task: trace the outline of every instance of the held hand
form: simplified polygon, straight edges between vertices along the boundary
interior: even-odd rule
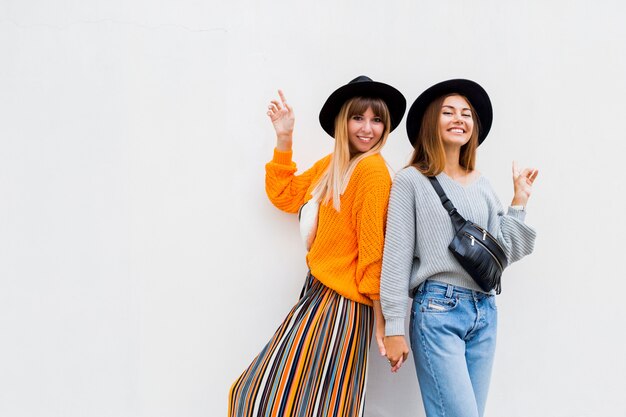
[[[534,182],[538,175],[538,170],[534,168],[525,168],[521,171],[519,170],[515,161],[513,161],[512,170],[514,190],[514,196],[511,205],[519,205],[526,206],[528,200],[532,192],[532,187]]]
[[[404,336],[402,334],[397,336],[390,336],[384,338],[384,344],[386,349],[387,357],[389,361],[391,368],[391,372],[397,372],[400,368],[407,358],[409,353],[409,349]]]
[[[278,139],[285,138],[291,140],[291,136],[293,132],[295,119],[294,113],[292,107],[288,105],[282,90],[277,90],[280,97],[280,101],[276,100],[272,100],[268,108],[267,114],[269,117],[275,129]]]

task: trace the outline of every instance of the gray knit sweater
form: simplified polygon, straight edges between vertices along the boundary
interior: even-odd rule
[[[404,321],[407,309],[407,296],[422,282],[429,279],[480,291],[479,287],[453,256],[448,247],[455,234],[450,218],[429,180],[414,167],[407,167],[396,174],[392,187],[388,211],[381,281],[381,303],[386,322],[386,336],[404,335]],[[524,223],[525,211],[509,208],[506,214],[492,187],[484,176],[465,186],[451,179],[444,172],[436,176],[446,194],[462,216],[487,229],[503,246],[510,264],[531,253],[534,247],[535,231]]]

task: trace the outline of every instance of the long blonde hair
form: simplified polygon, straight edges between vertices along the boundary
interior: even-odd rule
[[[355,168],[360,161],[368,156],[379,153],[386,142],[391,126],[391,118],[387,105],[381,98],[354,97],[344,103],[335,119],[335,145],[330,164],[313,190],[313,198],[323,204],[328,204],[332,199],[332,204],[336,211],[340,212],[340,197],[344,192]],[[355,115],[365,113],[369,107],[376,116],[381,118],[385,127],[381,138],[368,152],[351,154],[348,133],[348,121]]]
[[[432,101],[427,108],[423,116],[419,133],[415,143],[415,148],[408,166],[414,166],[426,176],[436,176],[444,170],[446,161],[445,153],[441,136],[439,129],[439,119],[444,99],[450,96],[458,95],[464,98],[468,103],[471,111],[474,124],[473,130],[469,141],[461,147],[459,159],[460,165],[468,171],[472,171],[475,167],[476,157],[476,149],[478,145],[478,139],[480,128],[480,121],[474,108],[466,97],[460,94],[452,93],[440,97]]]

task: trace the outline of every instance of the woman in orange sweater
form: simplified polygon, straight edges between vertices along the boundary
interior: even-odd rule
[[[232,386],[229,395],[229,417],[271,416],[318,417],[361,416],[363,412],[367,355],[375,315],[376,319],[376,340],[383,356],[384,323],[379,300],[379,292],[385,221],[391,183],[389,172],[380,152],[390,132],[398,126],[407,106],[402,94],[391,86],[360,76],[333,92],[322,107],[319,117],[323,129],[335,139],[334,152],[318,161],[309,169],[299,175],[292,159],[292,136],[295,117],[281,90],[279,100],[272,101],[267,112],[278,136],[273,158],[266,166],[266,193],[276,208],[296,214],[301,208],[301,227],[308,251],[306,259],[310,271],[300,299],[265,347]]]

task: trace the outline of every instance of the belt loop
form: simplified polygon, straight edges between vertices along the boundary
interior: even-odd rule
[[[423,293],[425,288],[426,282],[427,281],[422,281],[424,282],[420,283],[417,289],[417,291],[421,294]]]
[[[447,283],[447,288],[445,296],[447,297],[445,298],[451,298],[453,293],[454,288],[455,287]]]

